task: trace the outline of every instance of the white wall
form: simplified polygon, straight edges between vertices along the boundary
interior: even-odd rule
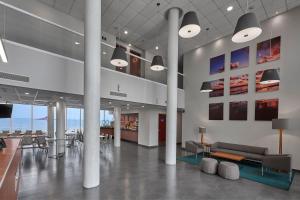
[[[122,111],[122,113],[138,113],[139,117],[138,138],[138,144],[145,146],[152,147],[158,146],[159,145],[158,141],[159,133],[159,114],[166,114],[166,110],[158,109],[146,109],[142,110],[138,110]],[[177,143],[181,142],[182,128],[181,123],[182,125],[181,117],[181,113],[178,113],[177,126]]]
[[[83,83],[84,67],[83,62],[67,58],[53,54],[30,47],[12,42],[6,41],[4,43],[9,62],[6,64],[0,61],[0,71],[3,72],[27,76],[30,77],[30,82],[26,83],[4,79],[0,79],[0,84],[3,84],[31,88],[75,94],[83,95]],[[105,68],[102,68],[101,81],[101,97],[104,98],[114,99],[155,105],[166,106],[167,94],[167,89],[166,85],[126,74]],[[184,91],[178,88],[178,108],[184,108]],[[117,92],[118,86],[119,85],[120,92],[126,93],[128,97],[118,97],[110,95],[111,91]]]
[[[260,122],[254,120],[255,102],[256,99],[272,98],[279,98],[279,118],[288,118],[293,120],[294,124],[299,124],[300,120],[300,92],[299,88],[300,84],[300,59],[299,55],[300,49],[300,28],[299,24],[300,16],[300,8],[296,8],[291,11],[275,17],[263,23],[263,34],[257,39],[245,44],[234,44],[231,40],[231,36],[223,38],[198,49],[192,50],[184,56],[184,70],[185,76],[184,83],[186,107],[183,116],[183,145],[185,140],[195,140],[199,141],[199,135],[197,129],[200,125],[206,126],[208,133],[204,135],[206,142],[214,142],[219,141],[268,147],[271,153],[278,153],[278,131],[271,128],[271,122]],[[256,71],[274,67],[280,67],[280,78],[281,76],[280,88],[278,92],[262,93],[255,93],[255,75]],[[281,35],[281,60],[259,65],[256,65],[256,45],[258,42]],[[285,131],[283,139],[283,152],[292,154],[293,158],[293,167],[300,170],[300,129],[299,125],[293,125],[290,130]],[[250,45],[250,67],[244,69],[234,70],[230,71],[230,51]],[[231,75],[245,74],[243,73],[249,73],[249,94],[229,96],[229,79]],[[208,98],[208,94],[201,94],[199,90],[203,81],[219,79],[217,78],[225,78],[225,97]],[[248,100],[248,121],[229,121],[229,101]],[[226,54],[225,72],[220,74],[209,76],[209,59],[224,53]],[[224,102],[224,121],[208,121],[208,109],[209,103]]]

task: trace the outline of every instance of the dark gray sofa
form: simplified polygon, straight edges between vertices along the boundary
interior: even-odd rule
[[[266,156],[268,152],[268,148],[262,147],[258,147],[245,145],[235,144],[221,142],[217,142],[213,144],[211,148],[211,152],[215,152],[217,151],[222,152],[235,154],[240,155],[246,157],[247,160],[257,161],[258,162],[262,162],[264,157]]]
[[[211,148],[211,152],[217,152],[215,151],[235,154],[243,156],[248,160],[249,160],[261,163],[261,171],[263,177],[264,172],[264,168],[267,168],[274,169],[287,172],[289,176],[291,182],[292,174],[292,160],[291,155],[287,154],[281,155],[272,155],[268,154],[268,148],[262,147],[258,147],[245,145],[235,144],[221,142],[217,142],[213,144]]]

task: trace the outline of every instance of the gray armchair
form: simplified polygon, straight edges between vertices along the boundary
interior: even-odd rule
[[[287,154],[283,154],[285,155],[267,155],[263,158],[262,163],[262,176],[264,172],[264,168],[266,168],[278,170],[283,171],[289,173],[289,178],[291,182],[292,174],[292,160],[291,155]]]
[[[186,141],[185,146],[185,150],[188,152],[195,154],[195,155],[197,159],[197,154],[199,153],[203,153],[204,156],[204,150],[203,146],[199,143],[192,141]]]

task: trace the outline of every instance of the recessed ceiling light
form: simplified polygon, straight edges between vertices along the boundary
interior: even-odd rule
[[[104,51],[102,52],[104,56],[105,55],[108,54]]]
[[[277,10],[275,13],[276,15],[280,13],[278,12]]]
[[[127,104],[127,106],[130,106],[130,104]]]
[[[127,36],[128,32],[127,29],[126,31],[125,29],[124,34],[126,34]]]
[[[29,95],[31,93],[25,92],[25,95]]]
[[[132,46],[129,42],[128,46],[131,47]]]
[[[113,103],[111,102],[107,102],[111,105]]]
[[[228,13],[229,12],[233,10],[233,6],[228,6],[227,9]]]
[[[143,105],[140,107],[144,108],[146,106]]]
[[[80,42],[76,41],[75,40],[75,45],[80,45]]]
[[[58,97],[61,99],[65,98],[61,96],[62,97]]]
[[[159,46],[156,46],[155,49],[158,50],[159,50]]]

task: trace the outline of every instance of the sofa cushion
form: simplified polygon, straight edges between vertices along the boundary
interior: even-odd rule
[[[257,154],[244,152],[240,151],[233,150],[227,149],[218,148],[214,148],[210,150],[213,152],[217,152],[215,151],[221,152],[234,154],[243,156],[247,159],[262,161],[264,157],[264,155]]]
[[[267,153],[267,148],[262,147],[258,147],[245,145],[234,144],[228,143],[219,142],[217,143],[216,144],[217,148],[227,149],[232,150],[245,152],[255,154],[266,155]]]

